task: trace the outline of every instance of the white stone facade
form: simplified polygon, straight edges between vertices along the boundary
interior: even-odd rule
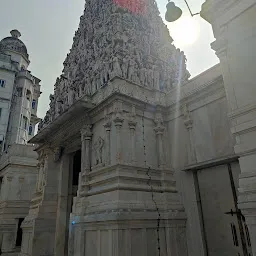
[[[213,45],[220,57],[221,63],[188,81],[189,74],[186,69],[184,54],[175,48],[160,18],[154,1],[146,0],[144,5],[130,6],[119,0],[92,1],[88,0],[71,50],[64,63],[63,75],[56,81],[54,95],[50,96],[50,108],[40,125],[39,132],[30,142],[40,145],[36,149],[39,157],[38,176],[29,212],[22,224],[23,234],[20,256],[75,256],[95,255],[100,256],[158,256],[194,256],[203,255],[220,256],[239,255],[248,256],[255,255],[254,158],[254,145],[253,68],[248,64],[246,71],[249,75],[245,77],[244,66],[248,59],[252,65],[256,59],[253,49],[255,36],[251,34],[255,25],[255,0],[244,2],[233,0],[227,2],[208,0],[203,7],[202,16],[213,24],[216,41]],[[8,226],[6,237],[1,237],[4,248],[10,247],[12,235]],[[241,45],[245,38],[251,53],[250,59]],[[237,27],[242,36],[237,38]],[[245,84],[247,91],[240,87]],[[249,27],[244,29],[244,23]]]
[[[19,40],[20,34],[18,30],[11,30],[11,37],[7,37],[0,41],[0,181],[1,185],[0,190],[0,255],[18,255],[21,249],[22,231],[21,224],[28,213],[30,202],[35,191],[35,187],[38,172],[37,165],[37,153],[34,151],[35,147],[27,144],[28,140],[34,136],[35,126],[39,121],[37,114],[37,106],[40,93],[40,80],[34,76],[27,70],[29,63],[29,57],[26,47],[23,42]]]
[[[223,76],[226,94],[227,98],[228,114],[231,125],[231,131],[235,139],[234,153],[239,157],[241,172],[239,179],[239,189],[238,206],[246,220],[251,237],[251,245],[252,251],[251,255],[256,255],[256,195],[255,190],[256,172],[255,168],[256,152],[255,119],[256,121],[255,106],[256,102],[254,96],[256,92],[255,81],[255,75],[256,53],[255,49],[256,37],[255,33],[256,19],[256,0],[243,1],[233,0],[224,1],[216,0],[207,0],[202,9],[202,17],[211,23],[216,40],[212,46],[220,60],[221,68]]]
[[[35,191],[35,186],[37,178],[37,154],[34,150],[34,146],[14,144],[9,148],[8,152],[1,157],[0,166],[1,189],[0,192],[0,242],[2,255],[19,255],[21,243],[18,231],[21,223],[28,213],[31,199]]]
[[[40,80],[31,74],[30,70],[27,70],[29,63],[29,56],[26,47],[23,42],[18,39],[20,35],[19,31],[15,30],[11,31],[12,36],[4,39],[0,41],[0,145],[0,153],[7,150],[10,145],[14,143],[23,144],[27,144],[28,140],[34,136],[35,126],[40,120],[37,116],[37,106],[40,95]]]

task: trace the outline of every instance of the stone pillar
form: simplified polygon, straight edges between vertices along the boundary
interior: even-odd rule
[[[249,228],[251,239],[252,254],[256,256],[256,163],[256,96],[255,76],[256,56],[255,48],[256,42],[255,26],[256,22],[256,0],[239,1],[237,0],[207,0],[202,7],[201,16],[210,23],[212,24],[214,35],[216,39],[212,46],[220,60],[226,94],[228,103],[229,115],[231,123],[231,130],[236,139],[235,152],[239,157],[241,172],[239,179],[239,195],[238,204],[245,218]]]
[[[62,256],[67,254],[66,248],[67,249],[66,243],[67,244],[68,242],[68,237],[67,235],[69,223],[69,213],[71,213],[67,210],[69,205],[68,199],[69,195],[70,167],[70,160],[72,156],[70,155],[66,155],[66,154],[62,156],[60,170],[59,186],[58,195],[58,207],[57,214],[56,227],[55,244],[55,248],[54,255],[57,256]]]
[[[105,162],[106,166],[112,165],[111,164],[111,141],[110,137],[111,133],[111,122],[109,117],[107,115],[106,120],[104,126],[106,132],[105,147]]]
[[[81,131],[81,139],[82,143],[81,154],[81,169],[79,185],[78,194],[82,196],[84,194],[88,191],[88,188],[86,184],[87,181],[86,176],[90,171],[91,169],[91,142],[93,133],[91,131],[92,125],[85,125]]]
[[[124,120],[123,116],[122,115],[122,103],[121,101],[117,101],[114,106],[115,110],[114,108],[115,115],[113,121],[116,128],[116,163],[123,163],[122,145],[121,140],[121,130]]]
[[[2,246],[1,250],[4,255],[9,253],[13,253],[15,249],[15,232],[14,230],[11,230],[7,231],[3,231]]]
[[[55,152],[51,149],[43,149],[39,154],[39,161],[44,167],[40,169],[42,173],[38,177],[38,185],[37,190],[32,200],[28,216],[25,219],[22,225],[23,231],[23,235],[22,248],[20,256],[34,256],[43,255],[54,256],[55,244],[56,225],[58,202],[58,188],[59,184],[60,162],[59,160],[55,158]]]
[[[163,124],[163,119],[161,113],[157,113],[156,115],[155,122],[156,126],[155,126],[154,130],[156,133],[157,150],[158,158],[158,168],[163,169],[166,167],[165,156],[163,142],[163,136],[165,129],[164,125]]]
[[[189,139],[189,145],[188,160],[188,164],[192,164],[196,163],[196,157],[194,143],[192,130],[193,128],[193,120],[191,118],[190,113],[186,104],[185,105],[183,108],[183,112],[184,124],[188,131]]]
[[[0,233],[1,239],[0,248],[3,256],[8,255],[13,255],[13,254],[15,251],[15,247],[17,228],[18,221],[15,219],[8,219],[4,218],[6,219],[0,219]]]
[[[124,119],[117,117],[113,120],[114,122],[114,124],[116,128],[116,163],[122,163],[123,161],[122,149],[121,138],[121,130],[123,123]]]
[[[136,117],[136,113],[135,106],[132,107],[132,112],[130,114],[128,122],[129,127],[130,131],[131,149],[131,154],[130,163],[134,165],[135,163],[136,165],[136,124],[137,126]]]

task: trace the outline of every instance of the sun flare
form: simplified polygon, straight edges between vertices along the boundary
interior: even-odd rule
[[[167,25],[170,31],[170,35],[171,35],[173,39],[175,44],[180,47],[181,46],[194,44],[199,37],[200,29],[199,25],[196,19],[188,16],[184,16],[175,22],[171,23],[168,23]]]

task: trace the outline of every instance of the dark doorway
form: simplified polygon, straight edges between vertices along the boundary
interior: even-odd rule
[[[74,186],[78,186],[79,180],[79,174],[81,171],[81,150],[78,150],[75,154],[73,160],[73,167],[72,184]]]
[[[70,215],[72,212],[73,200],[77,195],[79,180],[79,175],[81,171],[81,150],[79,150],[75,152],[72,158],[71,164],[69,170],[69,175],[68,194],[67,217],[66,230],[66,240],[64,256],[67,256],[68,254],[68,247],[69,229],[70,219]]]
[[[22,221],[23,223],[24,218],[19,218],[18,221],[17,233],[16,240],[16,247],[20,247],[22,243],[22,238],[23,232],[21,227]]]

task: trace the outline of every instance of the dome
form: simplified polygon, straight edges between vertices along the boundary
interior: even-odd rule
[[[25,45],[19,38],[21,35],[19,31],[17,30],[13,30],[9,33],[11,33],[11,36],[5,38],[0,41],[0,52],[9,51],[14,51],[22,55],[27,59],[29,58],[29,56],[27,52],[27,49]]]

